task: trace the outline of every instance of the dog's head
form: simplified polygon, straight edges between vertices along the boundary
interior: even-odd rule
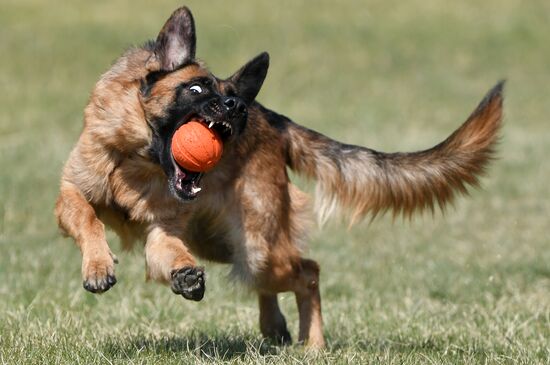
[[[269,63],[268,53],[262,53],[247,63],[231,77],[222,80],[212,75],[195,57],[196,36],[193,18],[189,10],[184,7],[175,11],[161,30],[155,42],[151,42],[148,46],[152,53],[146,65],[149,73],[142,81],[140,96],[146,119],[153,132],[150,154],[152,159],[161,165],[169,180],[170,190],[181,200],[187,201],[195,199],[200,191],[200,182],[201,174],[188,171],[177,164],[172,156],[171,147],[172,136],[181,125],[193,120],[200,120],[218,133],[224,142],[224,151],[228,151],[236,143],[246,127],[249,107],[259,92],[266,75]]]

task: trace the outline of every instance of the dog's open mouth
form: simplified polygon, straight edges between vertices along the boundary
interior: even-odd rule
[[[203,172],[195,172],[184,168],[177,163],[172,154],[171,158],[175,171],[173,185],[178,195],[185,200],[192,200],[196,198],[202,189],[200,186],[200,181],[203,175]],[[233,135],[233,129],[230,123],[226,121],[216,121],[198,116],[192,116],[186,120],[185,124],[192,120],[200,122],[217,133],[224,143]]]

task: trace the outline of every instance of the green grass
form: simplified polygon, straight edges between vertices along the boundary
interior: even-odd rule
[[[266,49],[272,56],[271,69],[259,99],[265,104],[307,126],[344,141],[387,151],[423,149],[441,140],[463,121],[488,89],[500,78],[507,78],[505,122],[499,156],[482,186],[444,215],[427,216],[404,222],[386,217],[348,229],[338,220],[312,233],[309,254],[323,265],[321,288],[328,350],[318,354],[306,353],[300,345],[280,349],[262,341],[257,324],[258,313],[254,296],[227,279],[228,268],[207,263],[208,277],[206,299],[196,304],[173,295],[168,288],[144,282],[144,260],[141,250],[123,254],[114,234],[108,237],[121,262],[117,268],[118,285],[104,295],[95,296],[81,289],[79,252],[72,242],[59,236],[52,212],[62,165],[81,130],[82,110],[95,80],[126,47],[154,37],[169,13],[180,4],[167,2],[64,2],[3,0],[0,17],[0,363],[153,363],[344,363],[437,364],[460,363],[550,363],[550,244],[549,240],[550,192],[550,135],[548,131],[550,70],[550,3],[544,0],[525,2],[502,0],[447,2],[433,0],[393,1],[280,1],[266,2],[188,1],[198,26],[198,53],[220,77],[229,74],[254,55]],[[284,293],[280,298],[294,337],[298,328],[294,297]]]

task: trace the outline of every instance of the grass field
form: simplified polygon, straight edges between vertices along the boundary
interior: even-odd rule
[[[198,53],[218,76],[226,76],[263,49],[271,53],[271,69],[258,100],[303,124],[343,141],[386,151],[423,149],[440,141],[464,120],[485,93],[499,78],[507,78],[504,130],[498,156],[480,190],[474,190],[468,199],[461,198],[445,215],[421,216],[410,222],[385,217],[347,229],[345,222],[335,221],[311,234],[309,256],[320,261],[327,350],[318,354],[308,353],[299,346],[280,348],[263,342],[258,331],[256,297],[227,279],[228,268],[206,263],[208,278],[205,300],[196,304],[173,295],[168,288],[144,282],[144,261],[141,249],[123,254],[115,236],[109,233],[111,246],[121,261],[117,268],[118,285],[104,295],[94,296],[81,288],[79,251],[70,240],[59,236],[52,212],[62,165],[82,128],[82,110],[95,80],[125,48],[155,36],[166,18],[180,3],[163,1],[65,2],[2,0],[0,14],[0,363],[136,364],[203,363],[351,363],[355,364],[550,363],[550,66],[550,2],[507,0],[447,2],[433,0],[391,1],[282,1],[264,2],[188,1],[198,27]],[[298,329],[294,298],[288,294],[280,296],[294,338]]]

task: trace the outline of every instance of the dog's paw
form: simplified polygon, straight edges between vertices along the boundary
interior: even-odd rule
[[[191,267],[187,266],[180,269],[174,270],[171,273],[171,288],[174,293],[180,294],[185,298],[190,300],[199,301],[203,298],[205,289],[205,276],[203,267]]]
[[[267,335],[266,338],[270,340],[275,342],[277,345],[281,345],[285,346],[290,345],[292,344],[292,340],[291,336],[285,325],[284,329],[283,327]]]
[[[270,316],[268,313],[267,317],[265,314],[260,316],[260,328],[263,335],[268,340],[272,341],[278,345],[289,345],[292,343],[292,339],[287,327],[286,321],[283,315],[279,312],[272,312]]]
[[[93,293],[102,293],[108,290],[115,285],[117,281],[114,272],[114,265],[115,261],[111,255],[109,255],[104,257],[85,260],[83,262],[82,272],[83,276],[83,287],[87,290]]]

